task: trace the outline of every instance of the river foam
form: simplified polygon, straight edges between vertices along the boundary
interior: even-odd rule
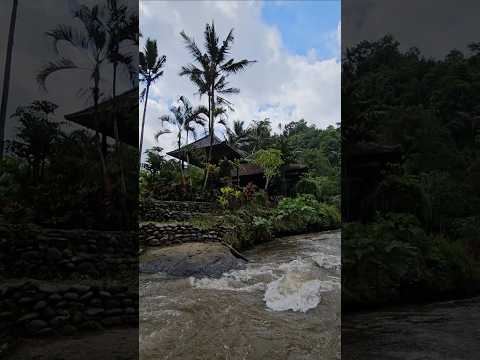
[[[305,312],[313,308],[317,307],[321,300],[320,291],[322,283],[320,280],[314,280],[302,281],[301,274],[295,273],[288,273],[279,279],[272,282],[268,285],[264,296],[264,300],[268,308],[275,311],[284,311],[289,310]]]

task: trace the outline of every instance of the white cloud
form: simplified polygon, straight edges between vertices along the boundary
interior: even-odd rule
[[[183,30],[193,37],[203,49],[203,33],[206,23],[214,20],[217,32],[222,40],[233,27],[235,40],[230,54],[236,59],[258,60],[244,72],[232,76],[230,80],[232,85],[241,89],[240,94],[231,96],[230,100],[234,103],[235,112],[229,114],[229,122],[239,118],[249,124],[253,119],[271,118],[273,130],[278,129],[278,125],[303,118],[310,123],[322,127],[340,122],[340,66],[339,57],[328,59],[319,59],[314,48],[305,57],[290,53],[283,45],[280,33],[276,27],[267,25],[261,18],[261,3],[252,1],[227,2],[209,1],[195,2],[183,1],[177,2],[141,1],[140,25],[144,40],[148,37],[158,40],[159,53],[167,56],[165,74],[154,86],[151,92],[152,98],[149,103],[145,132],[144,149],[154,145],[153,133],[161,127],[157,118],[167,112],[170,104],[180,95],[186,95],[194,103],[206,103],[206,98],[200,100],[192,83],[186,78],[177,76],[181,66],[192,61],[178,33]],[[337,49],[331,53],[340,53],[339,28],[329,33],[321,35]],[[168,134],[161,137],[160,145],[168,151],[175,147],[175,134]]]

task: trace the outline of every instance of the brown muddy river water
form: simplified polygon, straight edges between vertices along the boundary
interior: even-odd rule
[[[280,238],[244,253],[250,260],[245,269],[228,271],[219,278],[173,278],[161,273],[140,275],[140,360],[160,359],[251,360],[255,359],[316,360],[340,359],[340,275],[341,247],[340,232],[324,232],[312,234]]]
[[[468,299],[448,301],[422,305],[413,305],[401,306],[387,310],[358,313],[345,315],[342,320],[342,359],[351,360],[369,360],[373,359],[392,360],[473,360],[480,359],[480,297]]]

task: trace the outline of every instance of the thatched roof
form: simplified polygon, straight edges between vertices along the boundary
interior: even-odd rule
[[[180,160],[189,161],[191,164],[199,166],[204,162],[210,147],[210,134],[189,144],[185,145],[179,149],[167,153],[167,154]],[[217,163],[223,159],[233,160],[243,158],[245,153],[224,141],[213,135],[212,158],[212,162]]]
[[[120,94],[116,97],[118,113],[118,118],[119,136],[121,141],[134,147],[138,147],[138,89],[137,87]],[[98,104],[100,132],[110,137],[115,137],[114,132],[113,119],[111,115],[113,107],[113,99],[110,99]],[[94,121],[94,106],[90,107],[64,116],[66,120],[71,121],[95,131],[96,127]]]

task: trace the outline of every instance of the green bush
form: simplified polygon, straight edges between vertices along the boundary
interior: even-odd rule
[[[319,202],[311,195],[300,195],[294,198],[283,198],[278,205],[273,211],[272,220],[275,232],[280,233],[299,233],[316,230],[320,230],[339,226],[340,222],[340,215],[337,209],[331,205]]]
[[[308,194],[313,195],[316,199],[320,200],[322,195],[321,191],[321,188],[317,181],[316,182],[314,178],[309,177],[305,177],[300,180],[296,185],[295,189],[297,194]]]
[[[332,203],[332,198],[340,194],[340,188],[338,179],[336,177],[316,176],[306,176],[299,181],[296,185],[295,190],[297,194],[308,194],[312,195],[319,201],[327,202]]]
[[[417,218],[410,214],[390,213],[369,224],[351,223],[342,225],[342,290],[345,305],[366,305],[417,300],[426,300],[430,297],[454,292],[465,293],[470,291],[470,285],[478,281],[478,265],[468,254],[463,243],[458,241],[453,241],[444,236],[430,234],[423,230]]]
[[[223,209],[232,209],[240,206],[240,199],[242,195],[242,192],[231,187],[227,186],[226,187],[222,187],[220,190],[220,194],[217,198],[217,201]]]

